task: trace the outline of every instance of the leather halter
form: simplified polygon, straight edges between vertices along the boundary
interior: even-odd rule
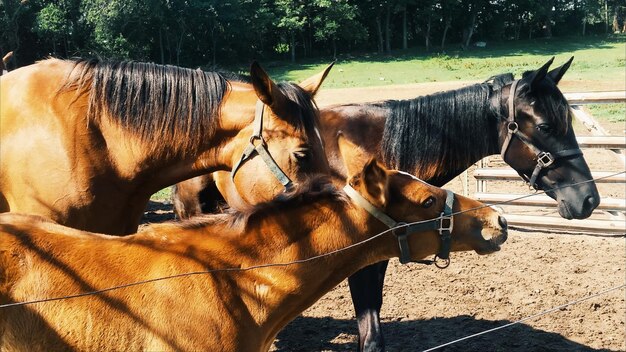
[[[451,232],[453,228],[453,223],[452,210],[454,202],[454,193],[448,190],[444,208],[439,217],[434,219],[414,224],[408,224],[404,222],[397,222],[388,215],[368,201],[353,188],[347,184],[343,189],[346,194],[357,204],[377,219],[389,227],[397,238],[400,250],[400,263],[405,264],[411,262],[426,264],[433,264],[442,269],[448,267],[450,263],[449,255],[451,247]],[[439,232],[440,244],[439,252],[435,256],[433,260],[411,260],[410,246],[407,238],[412,234],[429,230],[436,230]],[[440,258],[444,263],[438,262]]]
[[[515,80],[511,85],[508,100],[507,133],[500,152],[502,159],[506,162],[505,157],[513,135],[517,136],[536,156],[536,165],[529,179],[523,172],[519,174],[527,181],[528,185],[539,191],[536,181],[542,169],[550,167],[557,159],[580,155],[582,155],[582,151],[578,148],[568,149],[553,153],[543,151],[535,146],[528,137],[519,131],[519,127],[515,119],[515,106],[514,102],[515,94],[519,80]]]
[[[259,155],[276,178],[285,188],[285,190],[289,190],[294,185],[290,179],[282,170],[270,154],[265,140],[262,135],[263,123],[263,117],[265,104],[259,99],[256,104],[253,134],[250,138],[249,144],[244,151],[240,159],[234,166],[231,172],[231,178],[234,182],[234,178],[237,172],[244,162],[250,159],[255,153]]]

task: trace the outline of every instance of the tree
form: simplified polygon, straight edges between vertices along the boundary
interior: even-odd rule
[[[436,15],[436,0],[427,0],[423,1],[420,1],[416,9],[416,26],[417,32],[421,34],[424,38],[424,43],[427,51],[430,51],[432,35],[433,20]],[[444,32],[447,32],[448,28],[444,28]]]
[[[316,40],[321,41],[329,40],[332,44],[333,53],[333,57],[336,58],[337,52],[337,40],[348,40],[359,41],[366,37],[365,28],[357,21],[358,13],[358,8],[346,0],[315,0],[313,4],[320,10],[318,15],[313,19],[312,23],[314,26],[314,35]]]
[[[22,15],[28,11],[29,5],[28,0],[4,0],[0,2],[0,29],[3,41],[7,45],[0,46],[0,50],[4,52],[10,51],[14,51],[13,61],[18,65],[20,44],[21,44],[20,29],[20,22]],[[3,46],[9,47],[5,50]]]
[[[68,17],[67,9],[63,6],[63,2],[51,3],[46,5],[37,13],[34,31],[41,37],[49,37],[52,41],[53,49],[53,53],[57,55],[57,44],[60,40],[64,43],[65,51],[65,55],[68,56],[68,48],[67,39],[72,33],[72,24]]]
[[[282,29],[289,37],[289,46],[291,54],[291,61],[295,63],[295,54],[296,56],[295,47],[296,44],[295,39],[297,34],[303,31],[307,19],[304,14],[305,4],[306,2],[302,0],[276,0],[275,4],[279,18],[277,27]]]

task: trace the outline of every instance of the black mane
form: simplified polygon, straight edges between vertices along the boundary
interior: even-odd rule
[[[513,80],[511,73],[492,77],[488,82],[473,85],[455,90],[437,93],[408,100],[390,100],[382,103],[382,107],[390,111],[386,120],[381,149],[384,162],[390,167],[410,172],[424,179],[430,179],[445,171],[462,170],[494,148],[490,139],[482,136],[497,134],[496,118],[503,113],[501,109],[501,88]]]
[[[123,127],[151,145],[154,152],[175,153],[182,151],[194,151],[205,141],[213,137],[221,103],[229,87],[227,80],[217,73],[159,64],[128,61],[101,61],[97,59],[74,59],[76,75],[71,75],[63,89],[77,89],[78,94],[88,94],[88,117],[90,121],[98,122],[105,118],[114,119]],[[168,150],[160,150],[165,145],[169,146]]]
[[[101,61],[97,59],[80,59],[74,61],[75,67],[61,91],[76,90],[78,94],[88,96],[88,120],[98,122],[105,118],[112,119],[150,145],[154,154],[196,153],[199,147],[214,136],[222,102],[229,88],[229,79],[233,80],[235,76],[231,75],[159,64],[128,61]],[[291,83],[284,82],[277,84],[280,91],[294,103],[299,110],[298,117],[291,121],[296,127],[312,133],[318,124],[317,108],[309,95],[300,87]]]

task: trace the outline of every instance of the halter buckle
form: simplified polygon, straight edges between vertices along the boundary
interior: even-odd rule
[[[555,160],[553,156],[548,152],[542,152],[537,155],[537,163],[543,168],[547,167],[553,164]]]
[[[513,121],[509,121],[507,125],[507,129],[508,133],[513,134],[513,133],[517,133],[519,129],[517,122]]]
[[[440,220],[438,229],[437,229],[440,235],[443,236],[444,232],[451,233],[453,229],[453,216],[451,215],[446,215],[443,211],[440,215]]]

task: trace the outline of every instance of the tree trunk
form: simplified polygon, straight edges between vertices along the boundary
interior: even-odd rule
[[[295,36],[293,32],[291,32],[290,37],[290,41],[291,57],[291,61],[292,63],[295,62]]]
[[[407,13],[406,4],[403,8],[402,29],[403,27],[403,42],[402,47],[403,49],[407,49],[408,47],[408,43],[407,24]]]
[[[465,41],[464,39],[463,47],[464,49],[468,49],[471,42],[471,38],[472,38],[474,32],[474,28],[476,20],[477,14],[473,10],[471,14],[470,25],[465,29],[464,33]]]
[[[164,50],[163,45],[162,30],[163,29],[159,28],[159,42],[160,60],[161,60],[160,62],[161,64],[165,64]]]
[[[182,49],[182,45],[185,35],[185,33],[186,31],[184,26],[181,26],[181,32],[179,40],[177,41],[176,52],[176,62],[177,66],[180,66],[180,56]]]
[[[604,8],[605,26],[605,34],[608,34],[609,27],[608,6],[608,0],[604,0]]]
[[[376,19],[376,24],[378,39],[378,51],[379,53],[383,53],[383,38],[381,22],[380,16],[377,16]]]
[[[217,42],[217,38],[213,37],[212,44],[212,66],[215,67],[216,67],[216,60]]]
[[[448,30],[451,28],[451,18],[449,17],[445,19],[445,24],[442,37],[441,44],[441,49],[443,50],[445,46],[445,43],[447,35]]]
[[[385,52],[388,54],[392,53],[391,52],[391,43],[390,45],[391,37],[390,21],[391,17],[391,6],[389,3],[386,8],[385,21]]]
[[[429,50],[430,52],[430,44],[431,28],[432,18],[430,15],[428,18],[426,30],[425,35],[425,43],[427,53]]]
[[[548,8],[543,24],[543,33],[546,38],[551,38],[552,36],[552,25],[551,21],[553,16],[553,12],[552,9],[554,5],[556,5],[554,1],[548,1]]]
[[[587,15],[587,11],[585,11],[583,16],[582,23],[582,36],[585,36],[586,32]]]
[[[332,42],[333,52],[333,60],[336,60],[337,56],[337,51],[336,40],[333,36]]]

